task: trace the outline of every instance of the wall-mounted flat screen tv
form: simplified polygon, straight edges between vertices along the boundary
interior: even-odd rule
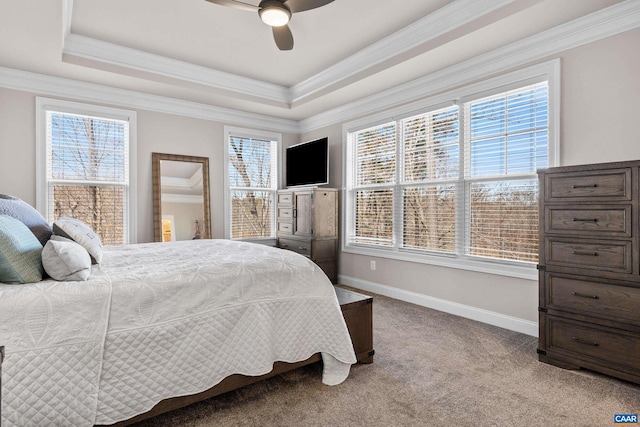
[[[329,181],[328,158],[328,137],[302,143],[286,148],[286,187],[327,185]]]

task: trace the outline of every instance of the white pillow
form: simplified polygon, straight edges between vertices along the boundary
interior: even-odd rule
[[[72,241],[67,241],[49,240],[44,247],[42,251],[42,265],[49,276],[56,280],[81,281],[86,281],[89,277],[91,273],[91,259],[85,248],[78,244]]]
[[[58,235],[56,235],[52,234],[52,235],[50,238],[50,240],[65,242],[69,242],[76,243],[72,239]]]
[[[53,228],[54,234],[71,239],[85,248],[91,257],[92,264],[100,263],[102,259],[103,249],[102,243],[98,235],[88,226],[80,220],[68,217],[59,217],[54,223]]]

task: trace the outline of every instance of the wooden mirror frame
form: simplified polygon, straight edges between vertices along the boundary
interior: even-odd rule
[[[210,209],[209,171],[209,158],[203,157],[180,155],[160,153],[152,153],[152,180],[153,202],[154,228],[154,240],[157,242],[162,242],[162,225],[161,192],[161,182],[160,165],[162,160],[200,163],[202,164],[204,217],[203,232],[204,238],[211,239]]]

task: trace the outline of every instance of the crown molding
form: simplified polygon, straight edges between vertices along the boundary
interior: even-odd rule
[[[71,33],[71,26],[73,7],[73,0],[63,0],[62,5],[62,46],[64,46],[65,37]]]
[[[38,95],[73,99],[79,101],[130,108],[184,116],[225,123],[285,133],[301,133],[297,121],[241,111],[171,98],[103,85],[8,68],[0,66],[0,87],[34,93]]]
[[[166,79],[172,79],[216,88],[224,91],[228,91],[262,103],[289,108],[289,90],[285,87],[260,81],[166,57],[102,41],[77,34],[70,33],[66,35],[63,47],[63,59],[67,62],[77,62],[84,63],[88,61],[95,67],[109,71],[122,69],[131,70],[136,74],[143,73]]]
[[[434,39],[519,0],[456,0],[415,22],[300,83],[290,87],[281,86],[166,57],[71,33],[71,16],[73,8],[73,0],[63,0],[62,18],[63,26],[63,60],[116,72],[153,75],[162,79],[170,79],[220,89],[255,101],[291,109],[293,103],[300,103],[313,97],[323,90],[336,89],[345,85],[356,75],[369,74],[382,64]]]
[[[369,70],[382,63],[388,61],[456,29],[493,12],[517,0],[456,0],[377,42],[363,49],[317,74],[291,87],[291,104],[298,104],[317,93],[335,86],[351,77]]]
[[[521,67],[552,56],[567,50],[640,27],[640,1],[629,0],[610,7],[486,53],[458,63],[409,82],[307,118],[300,121],[301,132],[309,132],[327,126],[361,116],[371,114],[386,108],[430,96],[455,86],[462,85],[503,72]]]
[[[198,172],[193,176],[189,178],[185,178],[166,176],[161,176],[161,183],[162,187],[174,189],[187,190],[194,190],[203,180],[197,176]]]
[[[629,0],[487,53],[451,66],[398,86],[307,118],[301,121],[291,120],[165,97],[91,83],[8,68],[0,66],[0,87],[34,93],[39,95],[73,99],[83,101],[192,117],[269,131],[299,134],[374,113],[398,105],[414,101],[472,81],[510,70],[548,58],[560,52],[640,27],[640,1]],[[64,6],[72,6],[72,0],[64,0]]]

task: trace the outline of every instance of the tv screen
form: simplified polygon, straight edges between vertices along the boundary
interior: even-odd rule
[[[325,137],[317,140],[305,142],[286,148],[286,187],[322,185],[328,184],[328,138]]]

